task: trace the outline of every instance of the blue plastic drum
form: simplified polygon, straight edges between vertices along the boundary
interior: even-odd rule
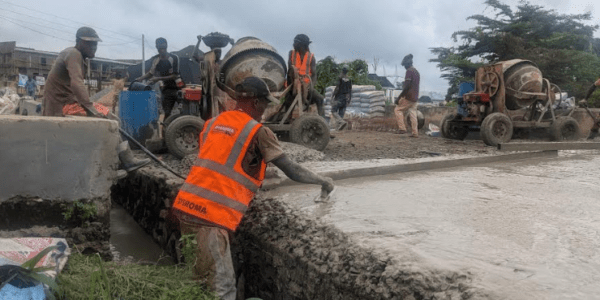
[[[121,120],[121,128],[143,145],[145,145],[146,140],[151,139],[158,131],[159,110],[156,92],[154,91],[124,91],[120,93],[119,108],[119,117]]]

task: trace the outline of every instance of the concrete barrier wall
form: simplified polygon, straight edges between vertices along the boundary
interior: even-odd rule
[[[118,160],[116,149],[119,139],[118,122],[101,119],[78,117],[67,118],[20,116],[0,116],[0,169],[3,173],[0,177],[0,237],[12,238],[17,237],[65,237],[71,246],[83,252],[97,252],[106,258],[110,258],[110,210],[111,206],[110,189],[115,179]],[[81,219],[85,213],[90,213],[89,218]]]
[[[259,297],[263,299],[293,300],[298,299],[468,299],[479,292],[470,287],[471,278],[465,274],[441,270],[427,270],[413,265],[409,262],[399,262],[390,257],[358,246],[347,235],[335,228],[326,226],[277,200],[257,198],[252,204],[232,242],[232,251],[238,275],[242,274],[245,279],[245,297]],[[145,230],[174,258],[180,257],[176,244],[181,234],[167,221],[167,211],[183,181],[151,165],[120,181],[113,189],[113,199],[124,207]]]
[[[3,173],[0,183],[0,202],[15,196],[33,196],[48,200],[57,199],[70,200],[99,198],[108,195],[116,173],[118,158],[116,151],[119,137],[117,122],[94,118],[68,118],[13,116],[0,116],[0,169]]]

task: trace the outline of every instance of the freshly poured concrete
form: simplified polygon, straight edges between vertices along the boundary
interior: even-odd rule
[[[31,196],[49,200],[60,199],[71,201],[82,199],[104,198],[108,196],[115,176],[118,160],[116,149],[119,138],[117,122],[98,118],[72,117],[68,118],[20,116],[0,116],[0,169],[3,173],[0,182],[0,202],[16,196]]]
[[[598,180],[600,157],[597,151],[575,152],[561,152],[559,157],[484,165],[474,167],[404,173],[392,175],[338,181],[338,190],[328,203],[315,203],[311,200],[320,192],[317,186],[304,185],[279,188],[266,193],[298,207],[349,234],[357,243],[391,255],[408,267],[457,271],[471,276],[476,287],[488,292],[491,299],[593,299],[600,295],[600,231],[600,187]]]

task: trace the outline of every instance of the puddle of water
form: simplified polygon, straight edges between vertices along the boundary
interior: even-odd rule
[[[358,243],[389,253],[402,261],[410,261],[430,267],[472,272],[476,285],[490,291],[500,299],[590,299],[600,295],[600,195],[598,180],[600,157],[589,152],[569,153],[554,159],[531,160],[434,171],[416,172],[347,180],[337,182],[339,187],[329,203],[315,204],[312,200],[319,191],[319,187],[306,185],[281,188],[267,193],[279,196],[290,203],[353,236]]]
[[[110,228],[111,232],[110,243],[113,248],[115,256],[120,260],[125,260],[134,262],[155,263],[161,265],[169,265],[174,264],[172,260],[154,241],[151,236],[146,233],[135,221],[124,208],[113,202],[110,214],[111,222]]]

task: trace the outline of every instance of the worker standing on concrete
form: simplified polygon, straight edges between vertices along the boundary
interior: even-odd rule
[[[36,96],[35,93],[36,95],[37,84],[33,76],[30,76],[27,81],[25,85],[25,88],[27,92],[28,96],[32,97],[35,101]]]
[[[324,118],[323,100],[325,98],[313,88],[317,82],[317,78],[316,63],[314,58],[314,54],[310,52],[309,45],[311,42],[308,36],[304,34],[298,34],[294,39],[293,45],[294,49],[290,51],[289,55],[288,64],[290,71],[294,65],[297,68],[302,82],[307,85],[308,94],[307,95],[309,100],[317,106],[318,114]]]
[[[331,114],[331,123],[333,123],[332,127],[338,130],[342,130],[346,127],[347,123],[343,118],[345,113],[346,107],[351,103],[352,84],[351,80],[347,76],[348,71],[347,67],[343,67],[338,83],[332,95]]]
[[[208,121],[200,135],[200,147],[198,157],[173,203],[173,213],[179,220],[182,234],[195,233],[198,247],[195,269],[197,274],[207,279],[208,284],[222,300],[236,300],[236,280],[232,262],[228,232],[235,231],[264,179],[267,162],[271,162],[285,173],[292,180],[304,183],[322,185],[321,197],[328,195],[334,188],[332,179],[318,175],[292,161],[284,154],[276,137],[272,131],[258,122],[270,102],[279,103],[270,93],[267,84],[257,77],[249,77],[235,87],[237,105],[234,111],[227,111]]]
[[[177,100],[177,93],[183,86],[183,82],[180,77],[179,64],[179,58],[177,55],[167,52],[167,39],[160,37],[156,39],[156,48],[159,54],[158,54],[152,58],[152,64],[150,69],[147,73],[136,79],[138,81],[148,79],[149,83],[152,84],[159,82],[162,96],[162,106],[164,113],[164,119],[170,116],[173,108]]]
[[[77,30],[75,47],[70,47],[60,52],[49,73],[44,91],[43,106],[43,116],[52,116],[63,117],[65,106],[80,106],[88,116],[112,119],[119,122],[119,119],[115,115],[111,114],[109,109],[103,106],[90,101],[88,92],[84,83],[85,64],[84,63],[87,58],[94,58],[98,43],[101,40],[94,29],[87,27],[82,27]],[[128,172],[133,171],[149,163],[150,159],[139,160],[134,157],[127,141],[123,141],[119,143],[117,151],[123,168]]]
[[[417,104],[419,91],[420,78],[420,74],[413,65],[413,55],[411,54],[405,56],[401,63],[406,69],[405,80],[404,80],[402,92],[396,100],[396,106],[394,110],[398,125],[399,131],[398,133],[403,134],[407,132],[405,122],[404,113],[408,111],[410,117],[412,133],[411,137],[417,138],[418,136]]]

